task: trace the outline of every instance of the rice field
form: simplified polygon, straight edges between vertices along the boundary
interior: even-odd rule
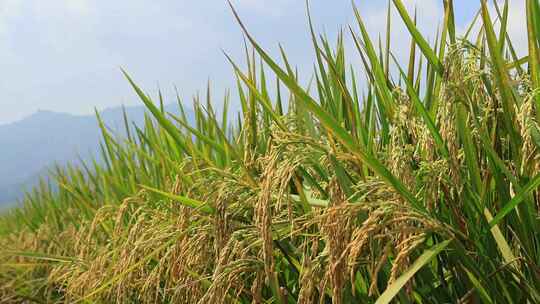
[[[392,0],[388,6],[396,9],[410,34],[409,61],[402,65],[389,50],[391,39],[371,39],[360,12],[351,4],[357,19],[332,42],[314,31],[308,8],[306,16],[311,29],[315,69],[309,86],[302,85],[295,68],[283,50],[279,58],[272,57],[242,23],[241,14],[230,7],[247,40],[245,62],[236,62],[227,56],[237,80],[237,93],[216,101],[209,88],[206,96],[194,98],[195,123],[189,123],[182,100],[171,101],[145,93],[125,71],[126,79],[151,113],[143,126],[131,126],[125,116],[127,136],[120,139],[101,122],[103,163],[89,162],[82,166],[57,167],[52,185],[44,183],[25,197],[23,206],[0,215],[0,303],[484,303],[540,303],[540,89],[540,1],[526,0],[527,55],[519,58],[508,32],[508,3],[481,2],[471,29],[458,37],[452,0],[444,1],[444,17],[439,34],[433,42],[422,36],[401,0]],[[180,115],[165,113],[163,104],[177,101]],[[242,107],[236,114],[228,107],[234,95]],[[345,35],[354,41],[354,48],[345,50]],[[351,65],[348,59],[358,55],[362,66]]]

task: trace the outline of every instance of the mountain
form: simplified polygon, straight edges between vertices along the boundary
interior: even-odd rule
[[[40,110],[32,115],[14,123],[0,125],[0,206],[12,203],[22,198],[23,191],[36,184],[40,177],[45,176],[52,165],[78,161],[79,157],[84,160],[99,154],[99,143],[101,139],[101,133],[95,115],[76,115]],[[121,135],[124,128],[123,114],[122,107],[103,110],[100,115],[107,126]],[[144,122],[145,107],[125,107],[130,122],[140,125]],[[172,111],[173,106],[167,106],[166,111]]]

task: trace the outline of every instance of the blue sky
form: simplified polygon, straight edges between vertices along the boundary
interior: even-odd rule
[[[122,104],[130,105],[139,104],[120,72],[119,67],[124,67],[147,92],[154,93],[159,87],[170,97],[176,84],[187,103],[193,94],[205,88],[207,81],[211,81],[216,97],[222,97],[226,88],[235,88],[230,66],[221,52],[222,48],[240,62],[243,57],[243,39],[239,28],[232,16],[225,0],[0,0],[0,124],[18,120],[40,109],[80,114],[91,113],[94,107],[101,109]],[[292,61],[304,74],[310,76],[313,56],[308,35],[304,0],[233,0],[234,4],[251,32],[263,46],[276,54],[278,42],[283,44]],[[337,31],[349,24],[354,25],[350,0],[311,0],[312,14],[318,30],[334,38]],[[405,0],[409,8],[418,7],[419,26],[427,37],[432,37],[442,16],[442,0]],[[387,0],[355,0],[373,36],[384,32]],[[522,9],[524,0],[510,0],[510,30],[517,38],[518,49],[525,48]],[[455,0],[457,24],[462,29],[471,21],[479,4],[477,0]],[[409,37],[397,16],[393,20],[393,51],[403,59],[408,45]]]

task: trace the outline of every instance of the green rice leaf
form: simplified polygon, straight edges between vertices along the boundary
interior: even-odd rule
[[[192,208],[196,209],[208,214],[214,214],[215,212],[214,208],[213,208],[206,203],[193,199],[186,197],[173,194],[169,193],[144,185],[140,185],[140,187],[149,191],[160,195],[171,200],[179,202],[183,205]]]
[[[397,295],[409,280],[423,267],[427,264],[450,244],[452,240],[447,240],[435,245],[432,247],[424,251],[424,253],[416,259],[412,265],[399,277],[390,285],[386,289],[376,301],[375,304],[387,304],[391,302],[393,298]]]
[[[521,191],[514,196],[497,214],[490,223],[490,226],[493,227],[498,224],[501,220],[517,206],[522,202],[523,202],[527,195],[536,190],[540,185],[540,172],[526,184]]]

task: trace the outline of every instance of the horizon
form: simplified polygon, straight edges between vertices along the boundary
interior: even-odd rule
[[[59,110],[53,110],[37,108],[35,111],[28,114],[15,121],[9,121],[4,123],[0,121],[0,127],[6,126],[22,122],[31,119],[37,115],[44,114],[60,115],[64,115],[72,117],[78,117],[82,118],[92,116],[96,116],[94,111],[86,113],[72,113]],[[125,107],[126,110],[135,109],[143,109],[146,107],[142,104],[132,104],[128,105],[122,104],[113,105],[100,109],[95,108],[100,114],[112,111],[118,111]],[[174,105],[174,103],[166,103],[165,106]],[[187,106],[189,107],[189,103]]]

